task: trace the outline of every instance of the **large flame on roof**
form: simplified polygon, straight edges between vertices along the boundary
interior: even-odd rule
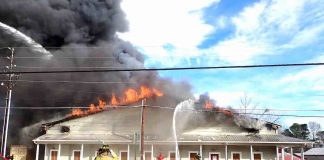
[[[160,97],[164,95],[161,91],[155,88],[150,88],[146,86],[141,86],[138,90],[131,88],[126,89],[122,97],[116,97],[115,93],[112,93],[112,96],[109,102],[105,101],[106,100],[98,99],[98,105],[92,104],[90,104],[87,110],[75,109],[74,108],[69,116],[80,116],[87,115],[89,114],[98,112],[103,110],[109,106],[116,106],[127,105],[140,101],[140,100],[149,98],[154,97]]]

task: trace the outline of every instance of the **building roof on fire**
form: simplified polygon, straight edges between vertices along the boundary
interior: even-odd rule
[[[304,144],[310,142],[302,140],[284,136],[276,133],[272,126],[267,126],[267,123],[253,119],[246,119],[246,117],[235,116],[218,112],[203,112],[191,110],[183,110],[176,113],[176,130],[178,137],[180,143],[261,143],[275,143]],[[35,139],[35,143],[88,143],[95,144],[107,142],[112,143],[126,143],[124,144],[134,143],[134,134],[140,132],[141,107],[125,107],[108,109],[102,112],[78,118],[69,118],[45,124],[51,128],[47,128],[46,134]],[[174,139],[172,127],[174,109],[151,107],[145,107],[144,119],[145,141],[148,143],[172,143]]]

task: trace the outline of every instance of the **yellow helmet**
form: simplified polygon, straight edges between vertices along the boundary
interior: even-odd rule
[[[100,154],[106,152],[110,153],[108,152],[110,152],[109,145],[103,145],[103,146],[99,148],[98,153]]]
[[[110,149],[109,145],[104,145],[100,148],[104,150],[109,150]]]

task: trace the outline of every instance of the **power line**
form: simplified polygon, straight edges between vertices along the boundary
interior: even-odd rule
[[[265,114],[257,113],[238,113],[232,112],[229,110],[227,110],[233,114],[238,115],[256,115],[271,116],[288,117],[300,117],[317,118],[324,118],[324,115],[302,115],[286,114],[271,114],[263,113]],[[201,109],[181,109],[184,110],[189,111],[206,112],[220,113],[224,113],[224,111],[211,110]],[[169,107],[153,106],[150,107],[163,108],[170,109],[174,109],[176,108]]]
[[[49,49],[85,49],[89,48],[94,49],[110,49],[113,47],[105,46],[63,46],[59,47],[51,46],[43,46],[44,48]],[[138,46],[140,45],[134,45],[134,47],[139,47],[156,48],[162,48],[165,46],[157,44],[153,44],[149,43],[151,44],[145,44]],[[28,49],[33,48],[41,48],[43,47],[27,46],[4,46],[1,48],[0,49],[4,49],[9,47],[14,48]],[[176,46],[175,48],[190,50],[194,50],[196,48],[194,47],[187,46],[181,45],[183,46]],[[232,44],[218,44],[218,46],[227,46],[231,47],[234,45]],[[267,43],[263,42],[262,44],[266,45],[270,45],[272,43]]]
[[[43,56],[41,57],[14,57],[17,59],[44,59],[48,58],[53,59],[115,59],[119,57],[54,57],[56,56],[49,57]],[[7,58],[5,57],[0,57],[1,58]]]
[[[109,66],[105,67],[45,67],[29,66],[16,66],[16,68],[20,68],[33,69],[123,69],[120,67],[121,68],[113,67],[107,67]]]
[[[287,114],[281,114],[259,113],[238,113],[230,111],[232,115],[257,115],[268,116],[287,117],[293,117],[312,118],[324,118],[324,115],[305,115]],[[89,109],[89,107],[12,107],[12,109],[16,109],[35,110],[51,110],[70,109]],[[183,109],[180,111],[188,111],[201,112],[220,113],[224,113],[224,111],[211,110],[201,109]],[[138,108],[142,106],[111,106],[109,107],[105,107],[108,108]],[[156,108],[169,109],[173,110],[176,108],[172,107],[153,106],[149,106],[149,107]],[[324,111],[324,110],[288,110],[291,111]],[[279,109],[278,109],[278,111],[283,111]],[[6,108],[4,107],[0,107],[1,108]]]
[[[248,109],[234,108],[230,108],[235,111],[244,110],[248,110],[252,111],[257,110],[263,111],[265,110],[269,110],[269,112],[276,111],[295,112],[324,112],[324,109]],[[83,106],[58,106],[50,107],[46,106],[40,107],[20,106],[15,106],[17,107],[10,107],[13,109],[40,109],[38,110],[47,109],[89,109],[89,107]],[[135,107],[133,106],[106,106],[106,108],[110,108],[109,107],[114,108],[118,108],[125,107],[123,108]],[[174,109],[176,109],[173,107],[169,107],[155,106],[151,106],[149,107],[155,108]],[[189,111],[201,111],[214,112],[211,110],[193,110],[195,109]],[[248,114],[260,114],[258,113],[245,113]],[[0,106],[0,108],[4,108],[6,107]],[[229,109],[229,108],[223,108],[226,109],[230,110]],[[246,114],[244,113],[239,113],[242,114]],[[189,110],[188,108],[187,110]],[[263,113],[262,115],[264,115]]]
[[[220,56],[216,54],[210,53],[212,54],[193,54],[185,56],[183,55],[185,54],[174,55],[170,55],[166,54],[162,55],[143,55],[144,57],[149,58],[163,58],[161,57],[177,58],[189,59],[196,58],[213,57],[217,58],[226,57],[234,57],[237,55],[222,55]],[[120,57],[118,55],[114,56],[110,56],[94,57],[76,57],[78,56],[72,57],[61,57],[53,55],[54,56],[18,56],[14,58],[21,59],[116,59]],[[5,57],[0,57],[1,58],[7,58]]]
[[[15,82],[21,82],[36,83],[77,83],[92,84],[137,84],[139,83],[131,82],[121,82],[105,81],[46,81],[30,80],[12,80]]]
[[[68,81],[64,80],[60,81],[49,81],[45,80],[47,81],[41,80],[13,80],[10,82],[19,82],[36,83],[70,83],[87,84],[139,84],[136,82],[125,82],[119,81],[121,82],[117,81]],[[168,83],[160,82],[157,84],[166,84]],[[1,80],[0,78],[0,81],[6,82],[9,80]],[[91,92],[94,93],[99,93],[97,92]]]
[[[144,68],[132,69],[128,68],[124,69],[120,69],[116,68],[117,69],[101,70],[68,70],[38,71],[16,71],[12,72],[8,71],[0,72],[0,74],[33,74],[54,73],[81,73],[102,72],[116,72],[131,71],[135,72],[140,71],[163,71],[184,70],[199,70],[220,69],[225,69],[254,68],[263,68],[282,67],[286,67],[307,66],[323,66],[324,64],[324,63],[293,63],[291,64],[272,64],[252,65],[242,65],[226,66],[222,66],[202,67],[185,67],[165,68]]]

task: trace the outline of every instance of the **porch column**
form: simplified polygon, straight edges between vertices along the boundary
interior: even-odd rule
[[[284,160],[285,158],[284,159],[285,155],[284,147],[282,147],[281,150],[281,160]]]
[[[81,144],[80,158],[80,160],[84,159],[83,158],[84,146],[84,145],[85,144]]]
[[[225,145],[225,160],[228,160],[228,153],[227,142]]]
[[[58,155],[57,159],[60,160],[61,158],[60,159],[61,153],[61,144],[59,144],[58,149]]]
[[[253,160],[254,160],[253,147],[254,146],[250,145],[250,159]]]
[[[279,148],[280,147],[276,146],[276,159],[279,160],[279,156],[280,157],[278,152]]]
[[[290,150],[291,160],[293,160],[293,148],[291,146]]]
[[[301,147],[301,160],[304,160],[304,149],[305,148]]]
[[[200,152],[201,160],[203,160],[203,156],[202,145],[200,145]]]
[[[40,159],[39,158],[39,144],[37,144],[36,153],[36,160]]]
[[[130,145],[128,143],[127,150],[127,160],[130,160]]]
[[[154,148],[152,143],[151,148],[151,160],[154,160]]]
[[[49,159],[47,157],[47,144],[45,144],[44,155],[44,160],[45,160]]]

